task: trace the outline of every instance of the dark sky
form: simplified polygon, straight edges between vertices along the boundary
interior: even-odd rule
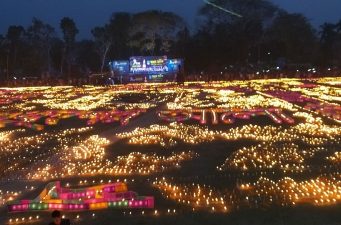
[[[33,16],[49,23],[59,30],[59,22],[62,17],[68,16],[74,19],[80,31],[79,38],[87,38],[91,37],[90,30],[95,26],[104,24],[113,12],[119,11],[136,12],[152,9],[157,9],[176,12],[187,20],[190,25],[194,26],[194,19],[198,8],[203,4],[201,0],[0,0],[0,34],[5,34],[8,26],[14,24],[28,26]],[[291,12],[300,12],[307,16],[314,26],[317,27],[324,22],[335,22],[341,19],[341,0],[272,0],[274,3]]]

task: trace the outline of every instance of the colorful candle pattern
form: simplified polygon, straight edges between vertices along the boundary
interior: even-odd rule
[[[38,197],[32,200],[23,200],[8,202],[7,205],[9,212],[13,212],[55,210],[69,211],[80,210],[92,210],[114,208],[118,209],[127,208],[154,208],[154,197],[148,196],[138,196],[137,192],[129,191],[125,183],[118,183],[102,185],[79,189],[74,189],[62,188],[59,181],[55,181],[48,184],[40,194]]]

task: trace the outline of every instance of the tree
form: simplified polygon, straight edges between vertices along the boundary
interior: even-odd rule
[[[206,67],[210,67],[214,68],[221,67],[226,67],[227,64],[248,65],[252,61],[258,61],[260,48],[263,39],[264,31],[269,23],[273,20],[276,15],[280,10],[269,1],[261,0],[212,0],[213,3],[227,9],[242,15],[242,17],[237,17],[222,10],[207,4],[199,9],[199,13],[202,23],[197,32],[194,36],[197,43],[197,48],[202,48],[209,57],[209,61],[206,62]]]
[[[335,48],[334,50],[337,52],[336,59],[337,57],[337,62],[336,62],[338,66],[341,66],[341,18],[340,21],[336,24],[337,28],[338,36]]]
[[[96,51],[96,46],[94,41],[88,40],[84,40],[77,43],[77,48],[76,46],[77,52],[77,65],[79,65],[79,70],[84,74],[89,73],[98,69],[100,65],[100,57],[98,53]]]
[[[38,57],[36,60],[38,60],[42,62],[46,62],[41,66],[40,65],[40,70],[45,71],[47,71],[50,76],[52,70],[51,61],[51,55],[52,41],[55,37],[55,34],[54,29],[51,25],[47,24],[36,18],[34,18],[33,17],[32,24],[27,30],[27,35],[30,43],[33,47],[33,49]]]
[[[177,33],[182,30],[185,29],[186,25],[183,19],[177,15],[173,13],[169,12],[164,12],[152,10],[140,13],[134,14],[132,21],[132,26],[130,30],[130,46],[137,49],[142,53],[153,54],[161,54],[170,52],[170,51],[174,44],[177,39]]]
[[[111,32],[110,27],[109,25],[105,25],[104,27],[95,27],[91,32],[94,37],[97,47],[98,52],[101,56],[101,61],[100,72],[103,73],[104,66],[108,52],[113,42],[112,40],[112,36]]]
[[[9,45],[7,49],[7,55],[9,55],[10,61],[9,66],[10,64],[10,66],[9,70],[13,72],[13,71],[17,69],[17,61],[19,48],[22,41],[23,41],[25,30],[22,26],[9,26],[6,37],[7,40]]]
[[[128,45],[129,41],[129,31],[132,24],[132,19],[131,14],[123,12],[120,12],[112,14],[109,24],[112,35],[112,52],[111,57],[118,58],[125,58],[129,57],[130,49]]]
[[[178,56],[183,57],[187,54],[189,46],[191,39],[191,37],[189,29],[186,27],[185,27],[177,33],[177,39],[175,53]]]
[[[328,66],[333,64],[337,64],[337,60],[339,57],[339,62],[341,65],[341,57],[339,51],[340,53],[341,47],[341,19],[340,22],[336,24],[329,23],[325,23],[321,26],[320,39],[320,50],[319,55],[321,56],[319,60],[320,65]]]
[[[6,42],[7,42],[6,38],[2,35],[0,35],[0,78],[0,82],[4,80],[6,80],[5,79],[4,75],[7,69],[7,62],[8,56],[6,50]]]
[[[129,36],[128,31],[130,27],[131,22],[131,18],[130,14],[126,13],[119,13],[121,12],[112,14],[110,21],[102,27],[95,27],[91,32],[94,37],[98,52],[101,56],[101,64],[100,69],[101,73],[103,72],[105,63],[110,49],[114,49],[113,57],[128,57],[128,44],[127,46]]]
[[[315,49],[316,43],[315,31],[312,26],[305,17],[301,14],[293,13],[293,14],[282,12],[276,17],[270,27],[267,29],[266,36],[268,43],[268,48],[273,56],[271,57],[284,57],[292,62],[297,63],[310,63],[313,59],[313,54]]]
[[[79,32],[75,23],[72,19],[68,17],[64,17],[61,21],[60,23],[60,27],[62,31],[63,35],[64,45],[63,53],[61,63],[61,74],[63,74],[63,69],[65,58],[68,66],[68,77],[70,77],[71,72],[71,68],[74,46],[76,40],[76,36]]]

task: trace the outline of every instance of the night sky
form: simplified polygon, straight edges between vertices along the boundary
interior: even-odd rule
[[[59,22],[62,17],[68,16],[74,19],[80,31],[78,38],[91,38],[90,29],[96,26],[104,24],[108,19],[112,12],[123,11],[132,12],[136,12],[153,9],[176,12],[187,20],[189,25],[194,26],[195,17],[198,8],[203,4],[201,0],[109,0],[0,0],[0,34],[5,34],[9,25],[22,25],[26,27],[30,24],[32,17],[36,17],[51,24],[59,31]],[[307,16],[308,18],[316,28],[324,22],[335,22],[341,19],[341,0],[271,0],[275,3],[290,12],[300,12]]]

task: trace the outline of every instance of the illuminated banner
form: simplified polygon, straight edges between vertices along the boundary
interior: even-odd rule
[[[165,56],[156,56],[154,57],[131,57],[130,60],[130,73],[133,74],[155,74],[168,72],[168,68],[166,67],[167,57]]]
[[[113,62],[109,62],[109,65],[111,70],[120,74],[128,74],[129,72],[129,61],[111,61]]]
[[[180,68],[183,64],[183,60],[181,59],[168,59],[166,62],[166,66],[168,74],[169,73],[174,73],[178,72]]]
[[[154,75],[162,75],[173,74],[177,73],[183,64],[183,59],[167,59],[167,56],[134,56],[136,57],[131,57],[129,61],[113,61],[109,62],[109,66],[112,72],[117,73],[121,75],[149,75],[148,78],[151,79],[156,79]],[[160,76],[156,78],[160,80]]]

